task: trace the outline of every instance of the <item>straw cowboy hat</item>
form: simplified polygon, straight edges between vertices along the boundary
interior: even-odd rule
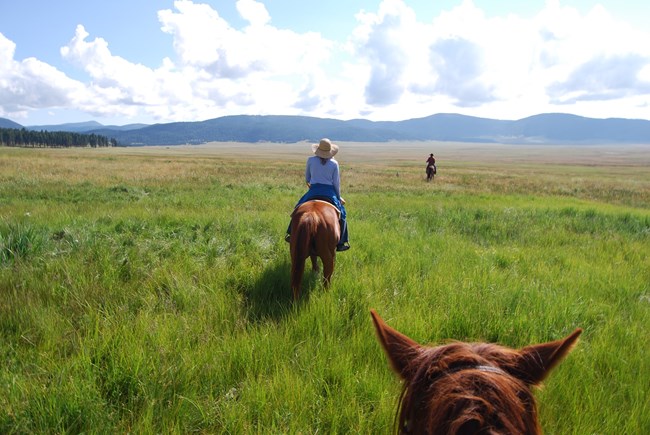
[[[312,148],[315,155],[322,158],[331,158],[337,153],[339,149],[338,145],[331,143],[330,139],[325,138],[321,139],[319,144],[313,144]]]

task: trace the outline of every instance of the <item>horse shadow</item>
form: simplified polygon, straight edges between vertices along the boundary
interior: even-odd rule
[[[280,321],[302,306],[308,301],[311,291],[320,284],[319,274],[311,273],[311,263],[306,267],[300,301],[293,302],[290,278],[291,264],[287,258],[273,263],[267,266],[251,286],[244,290],[243,294],[245,310],[249,321],[256,323],[271,320],[275,322]]]

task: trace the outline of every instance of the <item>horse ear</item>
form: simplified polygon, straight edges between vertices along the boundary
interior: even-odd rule
[[[416,342],[387,325],[376,312],[375,310],[371,309],[371,314],[378,338],[386,354],[393,369],[402,379],[407,380],[413,375],[410,372],[411,363],[412,359],[418,356],[422,347]]]
[[[536,385],[543,381],[550,371],[570,352],[577,342],[579,337],[583,329],[577,328],[574,332],[562,339],[550,342],[525,347],[519,351],[520,355],[516,365],[517,377],[530,385]]]

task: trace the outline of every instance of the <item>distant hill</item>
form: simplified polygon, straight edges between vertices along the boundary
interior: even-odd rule
[[[376,122],[360,119],[344,121],[340,120],[299,116],[229,116],[198,122],[191,122],[158,124],[127,131],[92,130],[92,132],[113,137],[122,145],[162,145],[195,144],[213,141],[256,142],[262,141],[291,143],[302,141],[317,141],[324,136],[340,141],[378,142],[406,140],[431,140],[444,141],[527,144],[588,144],[628,143],[650,144],[650,121],[625,119],[596,119],[564,114],[542,114],[514,121],[498,120],[453,114],[437,114],[428,117],[398,121],[388,121]]]
[[[0,128],[20,129],[24,127],[23,126],[15,122],[8,119],[2,118],[0,118]]]
[[[196,144],[214,141],[221,142],[276,142],[293,143],[301,141],[317,141],[324,136],[337,141],[378,142],[407,140],[416,141],[444,141],[525,144],[650,144],[650,121],[618,118],[602,119],[588,118],[565,114],[541,114],[518,120],[499,120],[444,113],[416,119],[376,122],[362,119],[342,120],[301,116],[286,116],[280,115],[258,116],[240,115],[223,117],[197,122],[179,122],[150,125],[136,124],[121,126],[105,126],[94,121],[81,123],[25,127],[31,130],[66,131],[98,134],[116,139],[120,145],[129,146]],[[23,128],[18,124],[0,117],[0,127],[11,128]]]
[[[121,126],[105,126],[95,121],[87,121],[89,122],[69,123],[54,125],[33,125],[25,127],[30,130],[39,131],[43,130],[46,131],[64,131],[85,133],[100,129],[114,131],[112,130],[125,131],[139,129],[147,126],[147,124],[132,124]],[[111,134],[107,134],[108,137]]]
[[[393,131],[385,130],[371,122],[368,127],[361,127],[350,121],[297,116],[255,116],[240,115],[229,116],[198,122],[184,122],[152,125],[141,129],[124,132],[116,132],[110,133],[123,145],[161,145],[194,144],[217,141],[257,142],[261,141],[278,142],[296,142],[304,140],[314,140],[329,136],[338,140],[359,141],[383,141],[402,136]],[[110,134],[104,129],[93,132],[105,135]]]
[[[513,122],[510,132],[515,140],[519,138],[529,143],[592,143],[650,143],[650,121],[643,120],[612,118],[606,119],[596,119],[564,114],[541,114]]]

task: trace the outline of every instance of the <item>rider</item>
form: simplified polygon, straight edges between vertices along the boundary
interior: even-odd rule
[[[345,201],[340,194],[340,179],[339,164],[333,157],[338,151],[339,147],[326,138],[322,138],[318,144],[313,144],[312,149],[315,154],[307,159],[305,174],[305,179],[309,190],[300,199],[296,205],[296,208],[303,203],[313,199],[323,199],[335,205],[340,212],[340,219],[341,235],[336,251],[344,251],[350,248],[348,240],[348,232],[346,218]],[[291,224],[284,239],[288,242],[290,241]]]
[[[433,167],[434,173],[436,172],[436,167],[435,165],[436,161],[434,156],[432,152],[426,161],[427,165],[427,172],[429,168],[429,167]]]

